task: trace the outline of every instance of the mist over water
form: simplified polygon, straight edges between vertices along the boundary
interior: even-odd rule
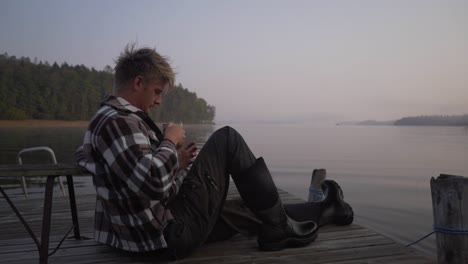
[[[357,222],[386,235],[404,244],[408,244],[432,231],[432,205],[430,189],[430,177],[437,177],[440,173],[468,176],[468,129],[461,127],[408,127],[386,126],[324,126],[302,125],[259,125],[257,126],[237,127],[256,154],[264,156],[277,184],[292,193],[306,199],[312,170],[316,168],[327,168],[327,178],[336,180],[343,188],[345,198],[354,207]],[[415,246],[429,256],[435,254],[435,234]]]
[[[237,124],[232,126],[241,133],[257,157],[263,156],[278,186],[302,198],[307,199],[311,173],[314,168],[327,168],[327,178],[335,180],[342,186],[346,200],[352,205],[356,215],[356,222],[386,235],[404,244],[408,244],[432,231],[432,206],[429,182],[431,177],[437,177],[440,173],[468,176],[468,129],[461,127],[411,127],[389,126],[337,126],[325,125],[321,126],[294,124]],[[85,128],[0,128],[0,164],[16,164],[16,155],[20,149],[33,146],[46,145],[54,149],[59,162],[74,162],[74,151],[81,143]],[[187,131],[188,139],[201,143],[216,129],[222,126],[183,126]],[[417,244],[416,248],[429,255],[435,254],[435,235]],[[79,194],[94,192],[91,179],[81,179],[76,182]],[[22,197],[17,183],[7,191],[18,199]],[[41,197],[43,189],[36,184],[29,189],[37,197]],[[30,162],[48,162],[44,157],[30,156]]]

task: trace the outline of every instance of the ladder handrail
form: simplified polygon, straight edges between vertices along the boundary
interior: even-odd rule
[[[38,146],[36,147],[32,147],[26,148],[21,150],[17,155],[18,164],[22,165],[23,163],[22,162],[21,155],[25,153],[39,151],[44,151],[48,152],[51,156],[53,164],[57,164],[57,162],[54,151],[50,148],[46,146]],[[28,199],[28,195],[25,177],[23,176],[21,179],[23,191],[24,194],[26,199]],[[66,194],[64,187],[62,177],[58,177],[59,181],[59,185],[61,189],[63,195],[65,198]]]
[[[53,164],[57,164],[56,158],[53,150],[50,148],[46,146],[39,146],[37,147],[33,147],[22,149],[17,155],[18,162],[20,165],[22,164],[21,155],[28,152],[41,151],[45,151],[50,153],[52,158]]]

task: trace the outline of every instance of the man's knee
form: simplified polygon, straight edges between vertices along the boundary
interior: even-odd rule
[[[226,132],[224,133],[230,133],[228,132],[233,131],[237,133],[237,131],[233,128],[230,126],[225,126],[221,128],[216,131]]]
[[[225,146],[229,146],[239,144],[240,142],[244,142],[242,136],[233,128],[229,126],[225,126],[215,131],[210,137],[206,143],[217,142],[215,143],[218,147],[222,146],[217,143],[225,144]]]
[[[213,135],[213,136],[217,135],[215,136],[221,135],[226,137],[231,136],[239,136],[240,134],[233,128],[229,126],[225,126],[215,131]]]

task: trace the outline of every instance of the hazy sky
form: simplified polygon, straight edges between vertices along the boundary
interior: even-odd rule
[[[46,1],[0,0],[0,52],[61,63],[81,64],[101,70],[106,65],[114,66],[114,60],[127,43],[136,42],[141,46],[155,47],[160,53],[169,56],[178,73],[176,81],[217,107],[217,121],[290,120],[320,120],[337,121],[370,119],[387,120],[409,115],[432,114],[468,114],[468,1],[395,0],[291,1],[252,0],[248,1],[118,1],[114,0],[70,1],[66,0]]]

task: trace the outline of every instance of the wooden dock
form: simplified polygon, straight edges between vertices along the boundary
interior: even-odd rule
[[[321,228],[317,240],[308,246],[301,248],[296,248],[273,252],[262,252],[257,249],[256,238],[238,235],[227,241],[204,245],[188,258],[176,263],[339,263],[343,264],[358,263],[401,263],[412,264],[435,263],[435,260],[420,255],[412,249],[402,246],[383,236],[356,224],[348,226],[328,226]],[[107,246],[96,243],[93,239],[93,224],[95,200],[95,195],[81,195],[77,194],[77,202],[80,228],[82,235],[92,239],[84,240],[66,239],[58,251],[49,258],[49,263],[149,263],[160,262],[128,253],[117,251]],[[39,263],[39,255],[35,244],[4,199],[0,197],[0,263]],[[50,240],[50,249],[54,249],[57,244],[70,227],[72,222],[69,202],[67,198],[56,195],[54,199],[52,210],[52,226]],[[14,201],[16,206],[30,224],[35,233],[39,234],[41,230],[43,199]],[[295,203],[302,201],[285,191],[279,191],[284,203]],[[238,196],[235,188],[231,188],[228,199],[233,199]]]

